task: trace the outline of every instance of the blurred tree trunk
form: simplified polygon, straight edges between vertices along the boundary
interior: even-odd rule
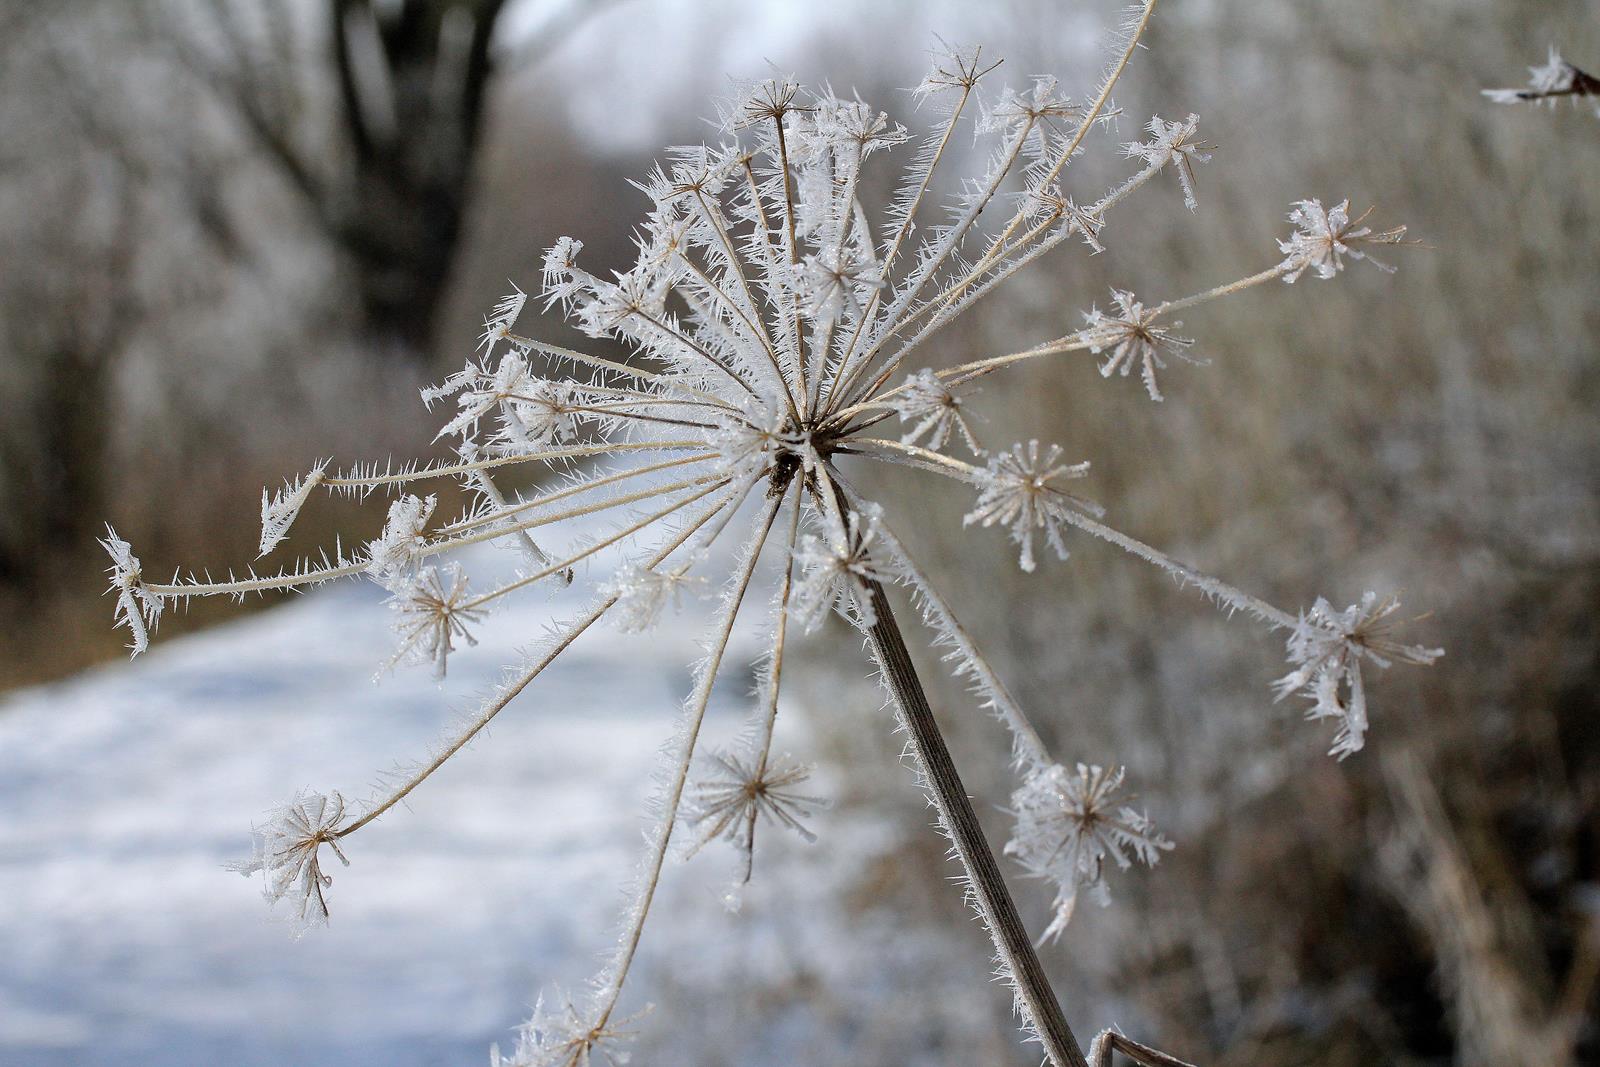
[[[556,7],[514,52],[495,44],[508,0],[318,0],[326,35],[308,50],[288,0],[210,0],[208,16],[220,48],[193,37],[175,44],[182,64],[209,84],[271,167],[285,179],[347,271],[353,291],[354,329],[386,357],[426,359],[462,236],[489,89],[497,76],[544,54],[608,0],[570,0]],[[306,106],[306,64],[325,64],[333,87],[331,129],[318,131],[316,109]]]
[[[472,164],[481,132],[484,94],[495,65],[488,46],[505,0],[409,0],[380,12],[371,0],[329,0],[329,34],[338,77],[340,109],[350,151],[349,188],[331,192],[335,199],[322,206],[333,238],[353,263],[365,333],[387,351],[417,354],[429,351],[434,323],[460,236]],[[372,34],[381,71],[363,79],[355,56],[361,34]],[[457,19],[459,40],[450,39],[448,24]]]

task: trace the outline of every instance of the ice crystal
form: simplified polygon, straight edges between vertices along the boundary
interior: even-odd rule
[[[263,875],[265,897],[272,905],[287,898],[293,908],[297,929],[327,923],[329,915],[325,891],[332,883],[332,877],[322,872],[320,850],[325,844],[346,867],[350,864],[338,842],[346,808],[344,798],[338,794],[302,793],[269,814],[267,822],[255,831],[252,858],[228,866],[246,876]]]
[[[1042,531],[1049,545],[1063,561],[1069,555],[1061,533],[1070,524],[1069,513],[1074,510],[1098,516],[1103,512],[1098,505],[1060,489],[1054,482],[1086,477],[1090,466],[1087,461],[1074,464],[1059,463],[1064,450],[1053,444],[1041,453],[1040,442],[1031,439],[1026,445],[1018,444],[991,457],[986,469],[975,474],[980,492],[974,508],[964,517],[964,524],[1001,525],[1009,528],[1013,540],[1020,546],[1019,565],[1030,573],[1036,566],[1033,544],[1035,531]]]
[[[1393,638],[1394,623],[1390,618],[1401,604],[1393,595],[1380,600],[1375,592],[1367,591],[1359,602],[1339,611],[1321,597],[1290,632],[1287,642],[1288,662],[1296,669],[1276,682],[1279,699],[1300,691],[1314,702],[1309,718],[1334,718],[1340,723],[1330,753],[1342,759],[1362,749],[1368,725],[1367,703],[1360,667],[1363,658],[1384,669],[1396,662],[1430,666],[1443,653],[1443,649],[1404,644]]]
[[[1377,233],[1362,224],[1371,210],[1352,221],[1349,216],[1349,199],[1329,209],[1325,209],[1319,199],[1308,199],[1296,203],[1286,217],[1297,229],[1287,240],[1279,240],[1280,251],[1287,256],[1280,266],[1285,282],[1292,284],[1309,268],[1321,279],[1330,279],[1343,269],[1342,255],[1357,260],[1365,259],[1383,272],[1392,273],[1394,268],[1367,255],[1361,248],[1367,245],[1392,245],[1401,243],[1406,232],[1404,226]]]
[[[1150,165],[1172,164],[1184,194],[1185,205],[1192,211],[1198,208],[1193,168],[1196,163],[1208,162],[1212,156],[1204,150],[1212,146],[1197,140],[1198,115],[1191,114],[1183,122],[1168,122],[1154,115],[1146,127],[1151,138],[1147,141],[1124,144],[1125,155],[1144,159]]]
[[[1033,772],[1011,798],[1016,821],[1014,835],[1004,848],[1033,874],[1051,882],[1056,888],[1055,916],[1040,940],[1052,940],[1060,935],[1072,918],[1079,892],[1089,889],[1103,905],[1110,900],[1104,877],[1106,859],[1125,871],[1137,861],[1152,867],[1173,844],[1156,831],[1146,815],[1127,806],[1114,807],[1113,797],[1125,778],[1123,768],[1111,770],[1079,763],[1074,772],[1057,763]]]
[[[437,567],[425,567],[411,581],[392,596],[390,603],[395,614],[394,627],[401,644],[389,664],[408,662],[432,664],[437,678],[445,677],[448,657],[458,639],[472,645],[478,644],[469,627],[481,621],[486,612],[472,605],[467,577],[459,563],[451,563],[443,572]]]
[[[1156,379],[1156,371],[1167,367],[1160,353],[1164,352],[1190,363],[1203,362],[1187,354],[1194,343],[1192,339],[1177,336],[1170,329],[1156,326],[1160,308],[1147,308],[1130,292],[1113,288],[1112,297],[1117,307],[1117,314],[1106,314],[1095,307],[1085,314],[1090,351],[1095,354],[1107,353],[1100,366],[1100,372],[1104,378],[1118,372],[1126,378],[1136,364],[1149,396],[1156,401],[1164,400]],[[1170,327],[1179,329],[1183,322],[1175,320]]]
[[[881,580],[885,576],[873,558],[873,542],[877,535],[876,526],[882,510],[876,505],[866,505],[860,510],[849,512],[843,530],[835,522],[824,536],[806,535],[796,547],[795,559],[803,571],[791,601],[791,613],[808,631],[816,629],[831,608],[860,628],[870,627],[875,619],[868,583]]]

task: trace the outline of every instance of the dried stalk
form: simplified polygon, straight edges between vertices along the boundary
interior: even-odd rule
[[[937,724],[881,583],[873,580],[869,585],[875,620],[866,632],[909,734],[914,755],[968,879],[973,898],[993,938],[1002,963],[1014,982],[1016,993],[1053,1067],[1089,1067],[1064,1016],[1020,917]]]

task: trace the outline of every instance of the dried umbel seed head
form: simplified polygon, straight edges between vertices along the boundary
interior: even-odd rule
[[[964,524],[999,525],[1009,527],[1013,541],[1020,546],[1019,564],[1024,571],[1032,572],[1037,565],[1033,549],[1034,532],[1041,531],[1060,559],[1069,557],[1063,535],[1076,511],[1098,516],[1104,512],[1097,504],[1062,490],[1056,483],[1086,477],[1090,466],[1087,461],[1074,464],[1059,463],[1063,450],[1055,444],[1042,451],[1036,439],[991,456],[987,468],[974,476],[980,492],[974,508],[964,518]]]
[[[1031,571],[1038,537],[1064,560],[1069,534],[1101,539],[1152,565],[1219,604],[1289,633],[1294,672],[1279,688],[1311,691],[1319,709],[1344,721],[1340,752],[1355,747],[1367,727],[1358,661],[1430,663],[1435,653],[1386,638],[1384,604],[1291,615],[1102,522],[1100,507],[1066,489],[1090,468],[1033,439],[993,452],[980,439],[973,381],[1009,368],[1099,355],[1102,374],[1139,374],[1153,397],[1163,360],[1188,355],[1169,313],[1309,270],[1329,277],[1373,243],[1394,244],[1400,232],[1373,233],[1340,206],[1301,201],[1281,253],[1257,273],[1149,306],[1122,289],[1083,328],[1014,353],[936,352],[951,323],[1054,250],[1103,250],[1108,217],[1169,172],[1194,208],[1195,166],[1209,157],[1195,120],[1150,120],[1147,140],[1125,145],[1125,176],[1099,196],[1066,197],[1067,167],[1102,134],[1113,84],[1133,57],[1152,5],[1140,6],[1103,82],[1075,100],[1048,78],[996,95],[983,82],[995,65],[975,50],[941,48],[915,96],[935,118],[910,151],[887,212],[875,218],[857,194],[865,175],[908,136],[867,104],[779,78],[751,86],[723,108],[723,143],[674,149],[638,186],[647,199],[634,261],[618,271],[589,271],[578,240],[560,239],[544,258],[542,306],[603,346],[568,347],[515,333],[530,297],[518,288],[491,309],[473,361],[423,398],[452,405],[439,434],[457,453],[436,463],[333,471],[320,467],[263,501],[262,548],[275,547],[318,492],[389,496],[382,533],[357,551],[220,581],[196,575],[151,584],[127,542],[107,536],[116,617],[142,649],[165,603],[195,596],[243,596],[363,576],[389,590],[403,657],[443,668],[486,611],[546,582],[591,586],[591,604],[543,633],[472,712],[414,771],[386,782],[354,818],[338,793],[302,794],[272,813],[244,870],[264,875],[269,899],[289,898],[303,921],[326,920],[324,847],[343,862],[343,842],[408,798],[591,629],[613,619],[632,631],[658,620],[688,585],[704,580],[718,592],[688,693],[665,744],[642,858],[618,941],[584,999],[537,1012],[507,1064],[578,1067],[616,1054],[617,1013],[674,840],[733,840],[748,874],[761,821],[804,834],[817,804],[800,765],[772,757],[788,643],[835,610],[860,629],[912,745],[912,753],[1029,1026],[1057,1065],[1081,1061],[1021,925],[949,759],[893,611],[897,584],[908,588],[934,642],[1006,729],[1017,770],[1015,858],[1054,885],[1059,934],[1081,889],[1103,892],[1105,867],[1150,864],[1170,845],[1135,808],[1114,801],[1122,773],[1057,759],[894,529],[895,518],[862,489],[880,485],[899,501],[923,492],[908,483],[930,476],[978,493],[965,525],[1004,527]],[[740,624],[763,635],[762,674],[745,744],[706,763],[704,727]],[[462,556],[485,542],[514,548],[519,570],[474,592]],[[987,149],[976,172],[948,180],[960,153],[947,150],[976,118]],[[458,480],[471,502],[459,516],[441,516],[436,480]],[[949,454],[957,436],[976,462]],[[898,416],[902,435],[875,429]]]
[[[1297,229],[1288,239],[1279,241],[1280,250],[1287,256],[1279,268],[1286,283],[1292,284],[1308,269],[1314,271],[1320,279],[1331,279],[1342,270],[1344,255],[1356,260],[1365,259],[1380,270],[1392,273],[1394,268],[1367,255],[1363,248],[1374,245],[1395,245],[1403,242],[1407,228],[1403,226],[1380,232],[1363,225],[1371,210],[1354,219],[1350,219],[1348,199],[1327,210],[1317,198],[1297,202],[1288,214],[1288,219]]]
[[[1079,763],[1073,771],[1055,763],[1035,770],[1011,797],[1016,823],[1013,836],[1004,849],[1035,875],[1051,882],[1056,889],[1055,917],[1042,936],[1045,941],[1059,936],[1072,918],[1080,890],[1092,890],[1102,904],[1109,903],[1109,892],[1103,879],[1107,859],[1125,871],[1137,861],[1153,867],[1162,852],[1172,849],[1174,844],[1156,832],[1148,817],[1126,805],[1114,806],[1113,796],[1125,780],[1123,768],[1108,769]]]
[[[1156,401],[1164,399],[1157,384],[1156,371],[1166,367],[1162,352],[1196,365],[1205,362],[1190,355],[1188,351],[1195,342],[1191,339],[1178,336],[1171,330],[1183,326],[1181,321],[1171,322],[1170,328],[1156,325],[1162,309],[1154,307],[1147,309],[1130,291],[1112,289],[1112,297],[1117,310],[1113,313],[1101,312],[1097,307],[1085,314],[1087,336],[1092,354],[1107,353],[1099,368],[1103,378],[1119,372],[1125,378],[1136,365],[1150,398]]]
[[[345,817],[345,801],[340,794],[307,793],[298,794],[289,802],[271,813],[266,823],[256,830],[253,855],[249,860],[228,866],[246,876],[263,875],[265,898],[272,904],[288,899],[299,932],[312,925],[327,924],[329,913],[325,891],[333,879],[321,870],[321,850],[325,845],[346,867],[350,863],[338,843],[340,827]]]
[[[1363,658],[1384,669],[1396,662],[1431,666],[1445,650],[1401,643],[1393,635],[1396,623],[1391,619],[1401,605],[1393,595],[1380,600],[1375,592],[1368,591],[1360,601],[1339,612],[1325,598],[1319,598],[1290,631],[1287,643],[1289,663],[1296,669],[1277,681],[1278,700],[1299,691],[1314,701],[1307,717],[1314,719],[1333,718],[1340,724],[1330,753],[1342,759],[1362,749],[1368,727],[1367,704],[1360,668]]]

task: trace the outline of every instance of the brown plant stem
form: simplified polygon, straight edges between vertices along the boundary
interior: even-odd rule
[[[866,630],[890,691],[906,725],[913,752],[971,886],[971,890],[1003,962],[1015,982],[1016,991],[1053,1067],[1089,1067],[1063,1014],[1012,899],[937,724],[881,583],[873,580],[869,585],[875,622]]]

